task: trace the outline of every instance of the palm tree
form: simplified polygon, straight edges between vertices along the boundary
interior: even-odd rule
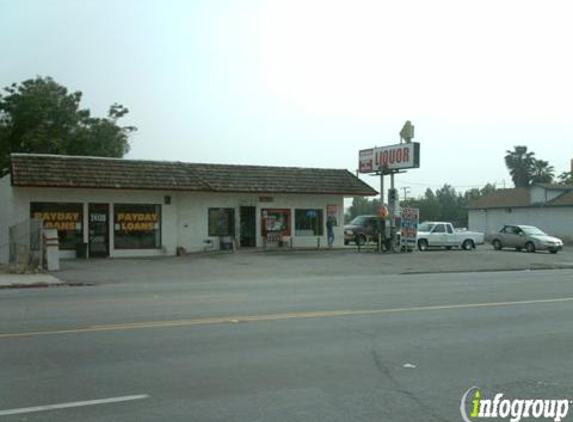
[[[513,151],[509,150],[506,151],[505,162],[514,183],[515,187],[526,187],[530,184],[533,174],[533,168],[535,160],[533,152],[528,152],[526,146],[515,146]]]
[[[552,183],[555,175],[554,174],[555,171],[553,166],[549,165],[549,162],[542,160],[534,160],[533,165],[533,172],[531,182],[534,183]]]

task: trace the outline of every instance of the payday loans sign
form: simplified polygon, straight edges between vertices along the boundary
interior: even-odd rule
[[[420,164],[420,143],[402,143],[388,146],[372,148],[359,151],[359,166],[358,168],[360,173],[377,173],[396,170],[414,168],[419,168]]]
[[[33,212],[31,218],[43,220],[43,227],[46,229],[55,229],[65,231],[81,230],[80,213],[76,212]]]
[[[116,225],[115,223],[116,230],[125,231],[152,231],[156,228],[159,218],[158,214],[154,212],[143,213],[133,212],[118,212],[116,215]]]

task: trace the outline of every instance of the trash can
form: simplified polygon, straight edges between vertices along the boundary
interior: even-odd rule
[[[76,245],[76,258],[81,259],[87,259],[87,255],[88,247],[87,243],[82,242],[78,242]]]

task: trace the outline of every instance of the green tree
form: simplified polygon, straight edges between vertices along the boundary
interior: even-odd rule
[[[573,171],[569,171],[571,172],[564,172],[559,175],[558,180],[560,184],[569,185],[573,185]]]
[[[458,222],[460,215],[463,211],[459,206],[460,201],[457,194],[455,189],[451,186],[445,183],[444,186],[436,191],[436,196],[441,206],[442,213],[442,220],[454,222],[454,223]]]
[[[533,163],[531,182],[534,183],[552,183],[554,179],[554,175],[555,171],[553,166],[549,165],[549,162],[543,160],[539,160],[535,159]]]
[[[114,104],[110,107],[107,117],[103,118],[90,117],[90,110],[80,108],[82,93],[69,91],[49,77],[37,77],[4,88],[4,95],[0,94],[0,169],[9,166],[9,155],[14,152],[123,157],[129,150],[129,135],[137,128],[130,126],[118,126],[118,120],[128,113],[128,109],[118,104]]]
[[[470,202],[480,198],[485,195],[489,194],[497,189],[495,184],[487,183],[484,187],[480,188],[473,188],[468,190],[460,197],[460,201],[465,205],[466,205]]]
[[[345,215],[345,222],[347,223],[357,216],[362,215],[377,215],[380,204],[380,200],[381,199],[377,198],[370,200],[368,198],[358,197],[354,197],[352,204],[347,211]]]
[[[526,146],[515,146],[513,151],[509,150],[506,151],[505,162],[514,183],[515,187],[526,187],[531,183],[535,159],[533,152],[528,152]]]
[[[466,207],[469,202],[496,190],[496,185],[488,183],[480,189],[476,188],[469,190],[462,194],[457,192],[453,187],[447,184],[434,192],[431,188],[427,188],[423,196],[416,198],[410,198],[405,201],[401,201],[401,207],[409,207],[418,208],[420,212],[420,221],[447,221],[451,222],[458,227],[467,227],[468,221],[468,215]],[[345,217],[346,222],[359,215],[370,214],[376,214],[380,203],[379,199],[355,198]]]

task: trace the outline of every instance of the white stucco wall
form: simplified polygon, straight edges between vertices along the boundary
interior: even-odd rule
[[[295,209],[322,209],[324,213],[324,225],[326,220],[326,205],[338,205],[339,211],[338,219],[339,224],[335,229],[335,246],[343,246],[343,198],[339,196],[319,195],[273,195],[243,194],[181,193],[179,197],[178,216],[179,246],[183,246],[187,251],[197,251],[203,249],[205,240],[210,239],[217,245],[218,238],[208,237],[208,208],[234,208],[236,221],[235,228],[235,236],[239,238],[240,216],[240,206],[251,206],[256,207],[256,247],[264,246],[261,230],[261,209],[281,209],[286,208],[291,209],[291,235],[294,247],[313,247],[317,245],[317,236],[295,236]],[[326,227],[323,228],[324,235],[319,237],[321,246],[327,246]],[[261,196],[272,197],[273,202],[259,202]]]
[[[539,207],[519,208],[476,210],[469,210],[469,229],[488,233],[497,232],[504,224],[518,224],[533,225],[538,227],[549,234],[557,236],[567,243],[573,243],[573,207],[561,206],[563,207]]]
[[[0,178],[0,264],[8,262],[9,256],[9,243],[8,228],[13,224],[9,224],[14,220],[12,208],[13,206],[12,189],[10,179],[10,174]]]
[[[295,232],[295,209],[323,209],[323,236],[319,236],[321,247],[327,247],[326,218],[326,205],[338,205],[339,214],[337,218],[339,224],[335,229],[335,246],[343,246],[343,217],[344,210],[343,197],[334,195],[281,195],[257,194],[173,192],[163,191],[138,191],[99,189],[19,188],[12,188],[8,177],[0,180],[0,236],[5,236],[7,244],[7,227],[30,217],[30,203],[36,202],[83,203],[83,241],[88,243],[88,203],[102,203],[109,204],[109,248],[111,257],[175,255],[177,246],[183,246],[188,252],[204,250],[206,239],[212,239],[217,248],[219,239],[208,237],[208,208],[235,208],[235,236],[239,239],[240,217],[240,206],[256,206],[256,247],[264,246],[261,231],[261,209],[291,209],[291,235],[294,247],[317,247],[317,236],[297,236]],[[114,204],[161,204],[161,227],[162,249],[118,250],[114,249],[114,228],[113,224]],[[71,258],[75,256],[75,251],[61,251],[62,258]],[[8,257],[8,249],[0,255],[1,262],[6,262]],[[171,205],[164,204],[165,195],[171,196]],[[261,196],[272,198],[272,202],[260,202]]]

